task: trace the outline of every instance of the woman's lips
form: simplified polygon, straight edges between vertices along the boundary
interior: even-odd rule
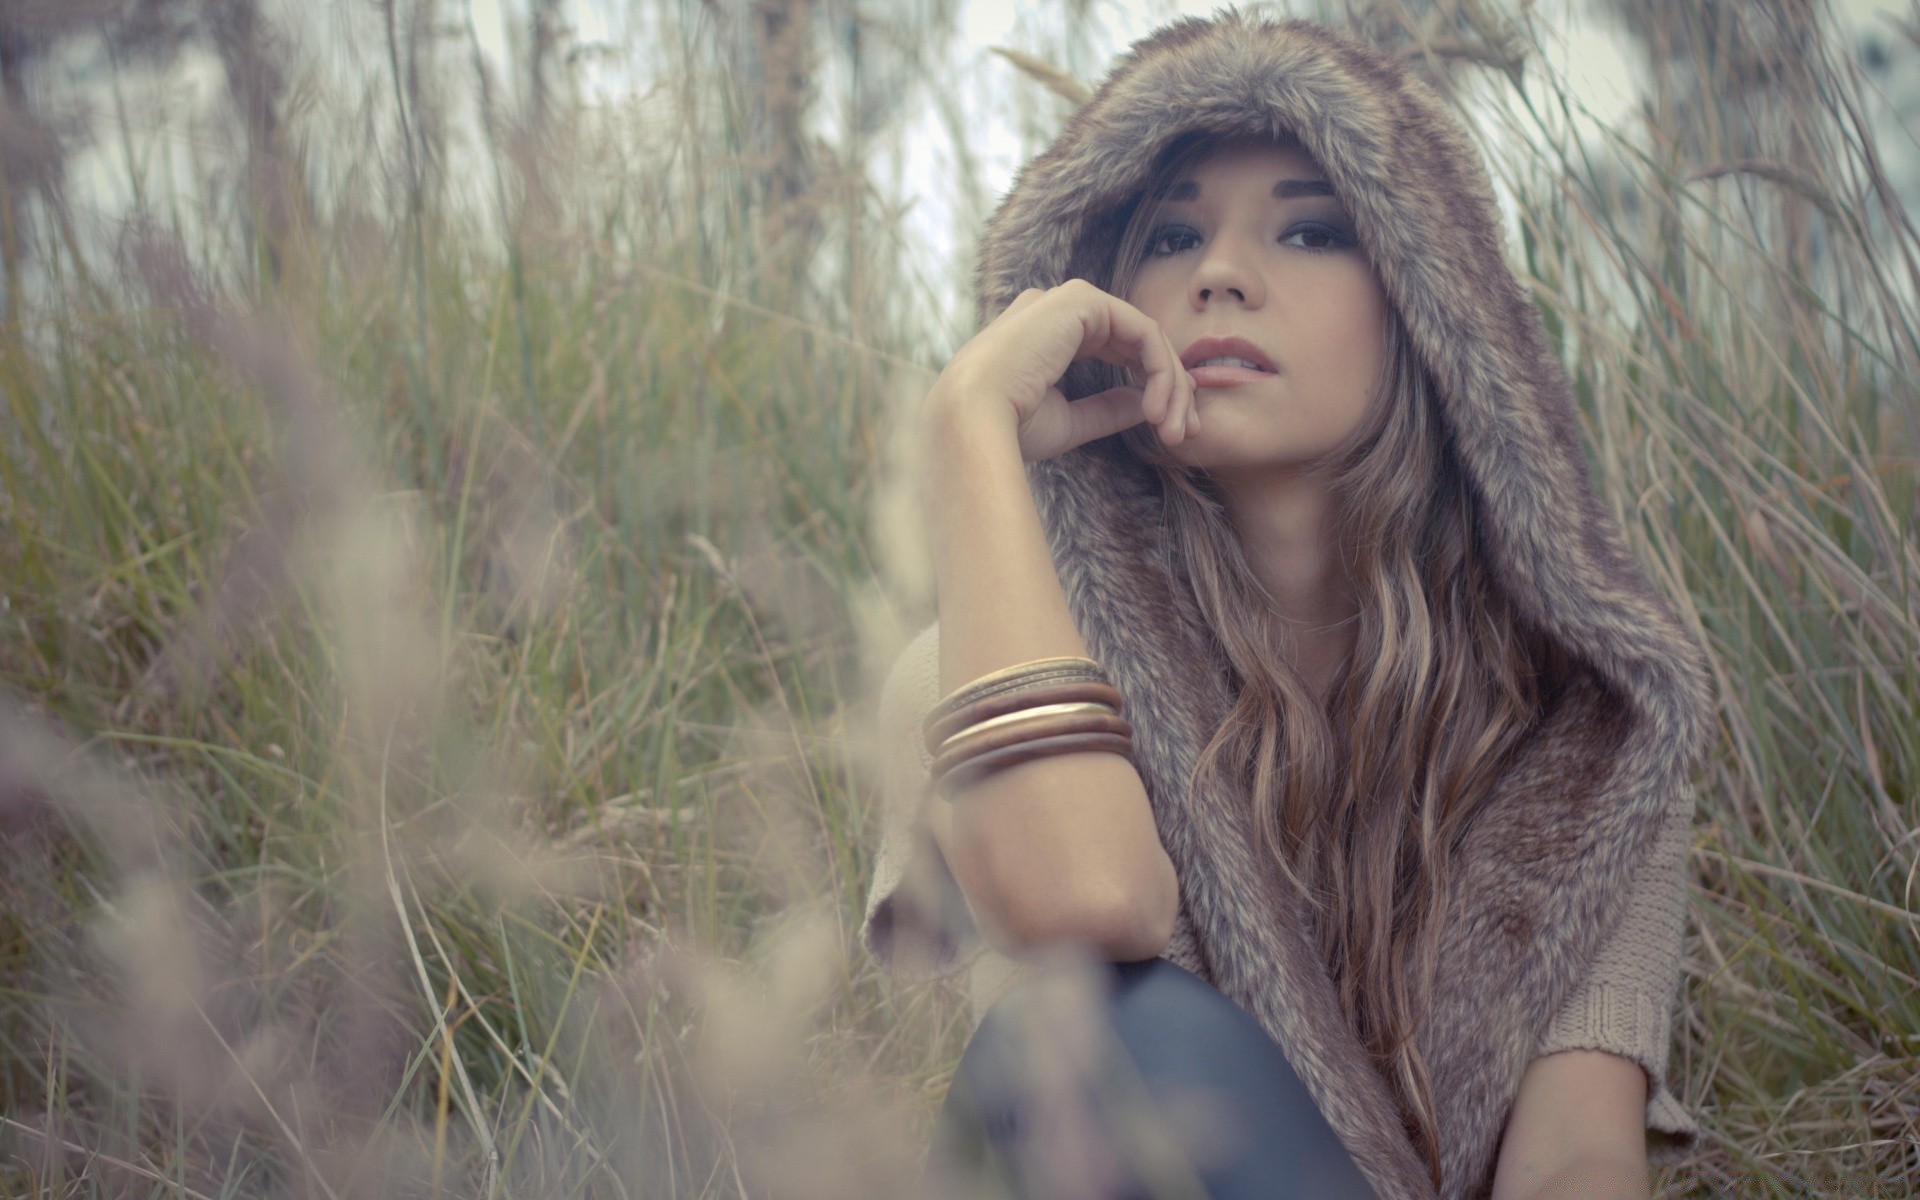
[[[1191,368],[1189,372],[1198,388],[1218,388],[1231,387],[1274,378],[1274,374],[1238,366],[1226,365],[1207,365]]]
[[[1180,355],[1181,362],[1185,365],[1199,387],[1229,387],[1242,385],[1275,374],[1275,364],[1263,349],[1246,339],[1238,337],[1206,336],[1191,342]]]

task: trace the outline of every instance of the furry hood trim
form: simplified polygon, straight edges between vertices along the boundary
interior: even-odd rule
[[[1375,1067],[1338,1013],[1337,995],[1299,912],[1269,865],[1256,862],[1245,797],[1211,794],[1179,802],[1193,762],[1230,706],[1227,676],[1175,555],[1138,531],[1161,528],[1159,483],[1111,437],[1027,468],[1043,523],[1082,637],[1128,699],[1138,765],[1181,880],[1182,910],[1168,955],[1228,992],[1272,1033],[1383,1200],[1484,1195],[1507,1114],[1538,1036],[1620,916],[1628,884],[1670,806],[1692,803],[1690,776],[1710,732],[1711,700],[1705,656],[1649,581],[1591,482],[1569,385],[1532,301],[1506,260],[1495,197],[1481,154],[1430,84],[1379,50],[1324,25],[1229,13],[1175,23],[1133,46],[1050,147],[1026,165],[984,232],[976,285],[983,324],[1029,287],[1048,288],[1089,271],[1164,147],[1183,132],[1291,137],[1317,160],[1336,192],[1435,386],[1446,430],[1478,505],[1480,539],[1495,576],[1525,620],[1563,644],[1584,668],[1501,779],[1459,848],[1459,900],[1444,925],[1432,1008],[1418,1036],[1441,1112],[1442,1181],[1436,1190]]]

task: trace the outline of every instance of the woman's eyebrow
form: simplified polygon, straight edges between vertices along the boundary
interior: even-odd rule
[[[1331,184],[1325,179],[1284,179],[1277,182],[1272,190],[1273,198],[1282,200],[1303,197],[1321,196],[1334,197],[1335,194]]]
[[[1306,197],[1336,197],[1333,186],[1325,179],[1282,179],[1275,184],[1271,193],[1274,199],[1285,200]],[[1196,182],[1188,180],[1174,185],[1163,198],[1163,203],[1183,203],[1199,199],[1200,187]]]

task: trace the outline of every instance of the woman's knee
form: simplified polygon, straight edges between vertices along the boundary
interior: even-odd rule
[[[1371,1196],[1360,1176],[1281,1050],[1252,1015],[1211,984],[1166,959],[1100,964],[1092,971],[1041,971],[1015,984],[985,1012],[960,1062],[950,1103],[995,1144],[1010,1144],[1031,1115],[1072,1092],[1122,1098],[1131,1090],[1112,1070],[1118,1062],[1160,1102],[1177,1101],[1183,1108],[1181,1147],[1206,1173],[1210,1196]],[[1302,1191],[1278,1186],[1279,1179],[1313,1185]]]
[[[977,1090],[996,1084],[1008,1076],[1025,1075],[1044,1067],[1086,1066],[1089,1055],[1098,1052],[1100,1034],[1109,1027],[1118,980],[1112,963],[1085,958],[1045,963],[1008,986],[982,1014],[955,1070],[957,1079]]]
[[[1217,988],[1168,959],[1120,963],[1097,961],[1049,965],[1014,983],[983,1013],[956,1069],[956,1080],[970,1097],[988,1109],[1051,1081],[1073,1076],[1083,1080],[1107,1076],[1116,1051],[1150,1081],[1159,1076],[1224,1083],[1238,1077],[1244,1088],[1251,1077],[1283,1074],[1288,1083],[1295,1082],[1284,1057],[1256,1020]]]
[[[1169,960],[1155,959],[1138,962],[1111,964],[1114,976],[1108,997],[1107,1020],[1115,1036],[1138,1060],[1146,1050],[1156,1059],[1171,1059],[1200,1067],[1210,1066],[1229,1070],[1252,1059],[1265,1067],[1284,1066],[1284,1057],[1257,1019],[1212,984]]]
[[[1058,1035],[1062,1029],[1082,1027],[1095,1017],[1124,1035],[1135,1031],[1163,1038],[1202,1030],[1216,1035],[1225,1028],[1243,1037],[1267,1038],[1255,1019],[1217,988],[1169,959],[1156,958],[1131,962],[1092,960],[1046,965],[1011,984],[983,1013],[968,1048],[978,1044],[985,1051]]]
[[[1123,1017],[1136,1014],[1143,1019],[1162,1018],[1184,1014],[1234,1011],[1251,1021],[1251,1017],[1220,990],[1193,973],[1168,959],[1156,958],[1142,961],[1106,964],[1112,973],[1110,996],[1115,1014]]]
[[[1214,1119],[1201,1125],[1223,1139],[1207,1156],[1226,1167],[1208,1176],[1218,1195],[1297,1195],[1323,1197],[1371,1197],[1373,1193],[1280,1047],[1252,1015],[1212,985],[1167,960],[1118,965],[1110,1019],[1114,1033],[1152,1091],[1209,1094],[1215,1099]],[[1260,1190],[1285,1178],[1290,1190]]]

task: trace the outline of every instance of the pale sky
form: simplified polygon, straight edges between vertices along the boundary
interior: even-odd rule
[[[1037,148],[1036,136],[1055,127],[1054,115],[1017,111],[1016,69],[988,51],[996,44],[1038,51],[1058,20],[1039,6],[1007,0],[964,0],[950,74],[941,84],[965,119],[981,192],[970,204],[958,186],[952,142],[940,123],[926,112],[901,123],[892,157],[871,162],[879,185],[910,202],[906,222],[916,245],[925,246],[928,273],[958,281],[967,275],[963,246],[1009,183],[1022,157]],[[184,55],[160,78],[123,77],[122,102],[136,131],[159,134],[132,154],[150,199],[171,187],[190,190],[195,174],[222,165],[231,148],[189,135],[192,113],[216,111],[225,102],[223,77],[210,55]],[[1536,21],[1559,34],[1547,50],[1552,71],[1565,75],[1585,113],[1574,120],[1586,132],[1620,125],[1634,103],[1633,47],[1585,17],[1586,0],[1536,0]],[[655,54],[633,22],[636,13],[650,12],[656,0],[565,0],[565,18],[574,44],[607,51],[582,56],[576,69],[589,100],[612,100],[638,89]],[[342,81],[387,72],[384,31],[374,6],[354,0],[267,0],[268,13],[287,24],[293,46],[330,46],[324,70]],[[111,97],[95,98],[95,144],[71,163],[70,192],[86,215],[110,227],[132,204],[127,146],[114,130],[115,106]],[[1218,0],[1098,0],[1091,6],[1092,44],[1079,64],[1063,64],[1096,82],[1115,53],[1175,15],[1211,13]],[[442,20],[460,31],[470,19],[473,39],[501,79],[513,77],[504,67],[519,57],[511,41],[526,28],[527,0],[456,0],[441,7]],[[1855,28],[1877,27],[1888,42],[1898,38],[1883,16],[1908,13],[1908,0],[1833,0]],[[1886,147],[1890,162],[1920,161],[1909,134],[1906,145]],[[466,54],[449,55],[456,83],[471,91]],[[490,170],[456,170],[452,177],[487,181]],[[1909,96],[1920,83],[1909,68],[1902,77]],[[75,71],[86,67],[86,50],[78,49]],[[822,79],[822,91],[831,93],[835,81]]]

